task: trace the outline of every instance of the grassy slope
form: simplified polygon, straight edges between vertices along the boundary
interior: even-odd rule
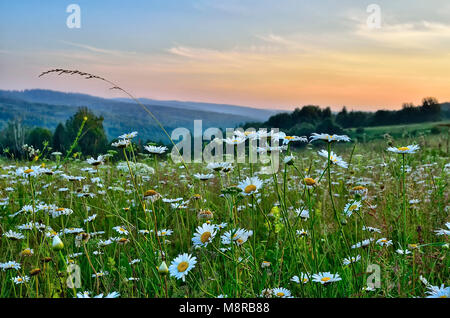
[[[423,134],[430,134],[432,128],[444,124],[450,124],[450,121],[446,121],[436,122],[428,122],[424,123],[395,125],[385,126],[369,127],[364,129],[364,133],[367,139],[371,140],[381,138],[383,138],[383,135],[387,133],[394,137],[398,137],[417,136]],[[350,135],[361,137],[364,135],[356,132],[357,128],[348,129]]]

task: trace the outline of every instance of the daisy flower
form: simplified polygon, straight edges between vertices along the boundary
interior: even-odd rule
[[[354,186],[350,191],[350,193],[361,196],[363,198],[365,198],[368,192],[368,189],[366,187],[362,186]]]
[[[315,282],[321,283],[322,285],[326,285],[332,283],[332,282],[336,282],[341,280],[341,278],[338,273],[334,274],[332,274],[329,272],[321,272],[317,274],[313,274],[312,279]]]
[[[16,170],[16,175],[24,178],[29,177],[35,177],[41,174],[41,168],[38,166],[32,166],[31,168],[25,167],[21,167]]]
[[[10,261],[5,263],[0,263],[0,268],[4,271],[11,269],[14,269],[19,270],[21,267],[20,263],[18,263],[14,261]]]
[[[365,231],[371,232],[372,233],[376,232],[377,233],[381,233],[381,230],[377,228],[368,226],[366,227],[367,226],[363,226],[362,230]]]
[[[237,145],[241,144],[245,142],[246,138],[242,136],[234,136],[230,138],[223,139],[223,143],[224,142],[229,145]]]
[[[235,130],[233,134],[238,137],[249,139],[254,139],[258,138],[258,133],[255,131],[250,129],[246,131],[236,130]]]
[[[440,287],[436,286],[429,285],[427,288],[429,289],[427,292],[428,295],[427,298],[450,298],[450,287],[445,287],[445,285],[443,283]]]
[[[346,266],[352,263],[354,263],[360,260],[362,256],[358,255],[356,257],[346,258],[344,258],[343,263],[344,266]]]
[[[410,146],[402,147],[391,147],[387,148],[387,152],[388,151],[401,154],[410,154],[414,153],[421,148],[417,145],[408,145]]]
[[[309,212],[309,210],[305,209],[296,208],[294,212],[302,219],[305,220],[309,218],[310,217]]]
[[[277,297],[278,298],[292,298],[291,293],[288,289],[281,287],[277,288],[274,288],[272,291],[273,296]]]
[[[272,262],[266,261],[262,261],[261,266],[261,268],[266,268],[270,267],[271,263]]]
[[[124,235],[128,235],[130,233],[122,226],[116,226],[112,228],[114,230],[120,234]]]
[[[250,177],[252,178],[247,177],[244,181],[242,181],[238,184],[238,188],[240,188],[244,195],[251,195],[258,192],[258,191],[262,186],[263,182],[257,177]]]
[[[317,186],[317,181],[313,178],[309,176],[305,176],[305,178],[303,180],[303,184],[309,189],[311,189]]]
[[[397,249],[396,251],[398,254],[405,255],[412,254],[410,253],[412,252],[407,249],[402,250],[404,249]]]
[[[317,140],[321,140],[329,142],[336,142],[334,141],[340,142],[338,141],[350,142],[351,140],[348,136],[344,135],[337,135],[335,134],[331,135],[322,133],[322,134],[313,133],[310,138],[310,142],[316,141]]]
[[[448,222],[444,225],[446,225],[447,229],[443,229],[435,230],[437,236],[446,235],[450,235],[450,222]]]
[[[214,213],[212,211],[208,210],[200,210],[197,215],[197,219],[202,220],[209,220],[213,218],[214,217]]]
[[[128,139],[121,139],[116,142],[114,142],[110,145],[113,147],[118,148],[124,148],[128,147],[131,143],[132,142]]]
[[[161,154],[165,153],[168,149],[167,147],[163,146],[158,146],[160,147],[149,145],[145,146],[144,145],[144,149],[150,153],[155,154]]]
[[[27,276],[16,276],[18,277],[13,277],[12,280],[16,285],[25,283],[29,281],[31,279]]]
[[[303,142],[307,143],[308,141],[309,140],[305,137],[293,136],[289,136],[282,132],[277,133],[279,134],[273,135],[273,138],[277,138],[283,140],[283,144],[285,145],[290,143],[291,142]]]
[[[213,171],[217,172],[221,172],[222,171],[226,168],[228,170],[232,168],[232,164],[228,162],[211,162],[210,164],[209,162],[206,168]]]
[[[157,233],[158,236],[169,236],[173,234],[173,230],[167,229],[161,229],[163,230],[159,230]]]
[[[24,235],[19,232],[15,232],[11,230],[10,230],[2,235],[6,237],[9,239],[13,240],[17,240],[24,239]]]
[[[133,132],[124,134],[118,137],[118,139],[131,139],[135,138],[138,134],[139,133],[135,131]]]
[[[178,255],[175,259],[174,259],[169,267],[169,270],[170,276],[174,277],[178,279],[182,279],[184,283],[186,275],[190,272],[188,271],[192,270],[195,266],[197,262],[196,257],[192,257],[192,255],[186,253]]]
[[[161,198],[161,194],[154,190],[147,190],[144,194],[144,199],[148,199],[152,202],[154,202],[160,199]]]
[[[20,252],[20,256],[24,257],[28,257],[33,255],[34,254],[34,250],[30,248],[26,248]]]
[[[389,246],[393,244],[392,240],[388,240],[387,238],[381,238],[377,240],[376,243],[381,246]]]
[[[93,165],[93,166],[97,166],[103,164],[104,162],[104,156],[101,155],[97,157],[97,159],[92,158],[92,157],[86,160],[87,163]]]
[[[206,181],[215,177],[214,176],[213,174],[205,174],[195,173],[197,174],[192,175],[196,178],[202,181]]]
[[[295,158],[295,156],[289,155],[291,156],[286,156],[283,160],[284,163],[288,165],[293,165]]]
[[[366,239],[351,246],[352,249],[363,247],[367,247],[374,239],[372,238],[368,238],[370,239]]]
[[[330,162],[343,168],[348,168],[348,164],[339,156],[337,155],[333,152],[331,152],[330,155]],[[318,152],[318,154],[321,156],[327,159],[328,159],[329,154],[327,150],[323,150],[323,149]]]
[[[295,276],[292,277],[291,280],[293,282],[300,284],[301,281],[304,284],[309,282],[309,275],[301,272],[300,277],[295,275]]]
[[[202,225],[197,227],[196,232],[193,237],[192,240],[194,246],[198,246],[205,247],[213,240],[216,234],[216,227],[211,224],[205,223]]]
[[[349,217],[355,212],[359,210],[361,206],[361,202],[359,201],[355,201],[347,203],[345,207],[344,208],[344,214],[348,217]]]
[[[234,242],[238,245],[242,245],[243,244],[247,241],[249,237],[253,235],[253,231],[246,231],[248,230],[238,228],[238,229],[225,232],[221,237],[222,243],[223,244],[227,245],[231,244],[232,240]]]
[[[95,274],[92,274],[92,276],[93,278],[98,277],[102,277],[107,275],[110,273],[107,271],[100,271]]]

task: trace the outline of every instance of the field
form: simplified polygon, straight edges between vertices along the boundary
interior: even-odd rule
[[[449,297],[449,274],[448,243],[449,217],[448,184],[450,168],[446,147],[448,135],[440,134],[407,139],[380,140],[367,143],[314,141],[300,150],[294,150],[290,143],[280,150],[280,170],[272,174],[260,164],[236,163],[230,165],[174,164],[167,153],[138,154],[131,145],[116,150],[126,155],[126,161],[118,161],[108,155],[100,158],[65,158],[61,153],[35,157],[31,163],[4,158],[1,163],[0,250],[0,297],[54,298],[95,297],[379,297]],[[417,144],[421,149],[394,148],[404,154],[386,150],[393,145],[400,147]],[[340,158],[328,153],[332,149]],[[318,154],[325,149],[324,157]]]
[[[362,140],[368,141],[378,139],[382,139],[385,134],[389,134],[391,136],[395,138],[407,138],[425,136],[430,134],[433,129],[443,132],[448,131],[448,125],[450,125],[450,121],[445,121],[424,123],[408,124],[399,125],[383,126],[370,127],[364,128],[364,133],[357,133],[357,129],[349,129],[352,136],[358,137]]]

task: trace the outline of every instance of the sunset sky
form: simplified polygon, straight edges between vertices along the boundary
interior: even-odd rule
[[[450,101],[450,0],[375,0],[371,1],[351,0],[150,0],[110,1],[88,0],[56,1],[52,0],[20,1],[0,0],[0,89],[15,89],[38,88],[87,93],[105,97],[119,97],[118,93],[110,90],[104,83],[59,77],[37,78],[41,72],[51,68],[71,68],[97,74],[118,83],[136,96],[165,100],[183,100],[233,104],[276,109],[290,109],[307,104],[330,106],[336,111],[345,105],[350,109],[370,110],[400,108],[403,102],[419,103],[423,97],[434,96],[441,102]],[[81,29],[70,29],[65,25],[68,14],[65,7],[76,2],[81,8]],[[380,29],[369,28],[366,21],[370,14],[365,10],[373,2],[381,7],[382,24]]]

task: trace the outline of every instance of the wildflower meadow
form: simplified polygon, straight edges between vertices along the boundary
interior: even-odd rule
[[[234,136],[221,142],[247,145],[254,140],[268,138],[269,144],[256,152],[278,157],[278,169],[271,163],[244,163],[233,160],[204,163],[173,162],[168,146],[146,146],[144,153],[138,153],[133,142],[138,136],[138,132],[124,134],[112,145],[126,160],[116,161],[110,153],[91,158],[41,150],[29,162],[2,158],[0,170],[0,297],[52,298],[97,297],[151,298],[216,297],[250,298],[263,297],[273,298],[336,297],[368,298],[377,297],[449,297],[448,236],[450,232],[448,190],[450,166],[447,153],[440,146],[448,138],[444,135],[358,143],[343,135],[315,134],[303,137],[287,136],[283,133],[244,133],[236,131]],[[302,148],[293,148],[294,144],[303,144]]]

